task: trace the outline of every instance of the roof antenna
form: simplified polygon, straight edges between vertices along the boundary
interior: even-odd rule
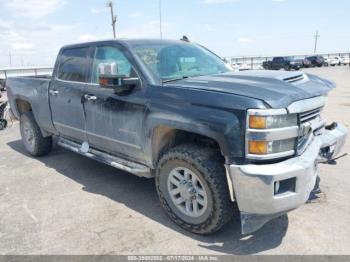
[[[162,41],[162,0],[159,0],[159,28],[160,38]]]
[[[179,40],[186,42],[190,42],[189,38],[187,36],[183,35],[183,37]]]

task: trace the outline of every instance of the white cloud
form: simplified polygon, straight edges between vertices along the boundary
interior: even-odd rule
[[[132,13],[128,16],[131,18],[139,18],[143,16],[143,13],[139,12],[140,11],[136,11]]]
[[[221,4],[231,2],[234,0],[204,0],[204,3],[207,4]]]
[[[10,0],[12,1],[6,0],[8,1],[4,2],[4,6],[14,17],[21,16],[36,19],[47,16],[48,15],[55,12],[58,8],[64,4],[65,4],[66,0]]]
[[[71,30],[76,29],[81,25],[77,24],[70,24],[66,25],[60,24],[53,24],[55,25],[48,26],[49,30],[58,31],[67,31]]]
[[[78,39],[79,42],[85,42],[101,40],[106,39],[110,39],[112,35],[112,34],[109,35],[105,34],[99,35],[87,34],[83,34],[79,36]]]
[[[77,42],[77,36],[81,31],[80,24],[50,24],[42,22],[28,20],[24,23],[18,20],[8,20],[5,22],[0,19],[0,49],[2,53],[7,54],[11,54],[11,60],[9,59],[9,55],[4,55],[0,56],[0,67],[6,66],[10,66],[10,60],[12,66],[23,66],[38,65],[52,66],[54,62],[57,53],[60,47],[70,43]]]
[[[97,40],[97,37],[93,35],[89,34],[82,34],[84,35],[80,35],[78,38],[78,41],[84,42],[85,41],[92,41]]]
[[[17,42],[16,44],[16,42],[11,45],[13,50],[17,51],[26,50],[33,50],[34,45],[32,43],[24,42]]]
[[[152,20],[148,22],[143,24],[138,27],[133,27],[120,30],[122,31],[117,31],[117,36],[123,38],[158,38],[160,33],[159,26],[159,21],[157,20]],[[169,24],[165,23],[162,23],[162,26],[163,32],[166,32]]]
[[[204,24],[203,26],[205,30],[205,31],[210,32],[214,31],[213,28],[213,26],[209,24]]]
[[[0,20],[0,29],[2,30],[6,30],[10,29],[10,28],[12,25],[12,23],[8,21],[6,21]]]
[[[247,44],[253,42],[253,40],[249,38],[245,37],[239,37],[237,41],[239,42],[237,43],[243,44]]]
[[[90,12],[94,14],[98,14],[104,12],[108,11],[107,10],[107,6],[106,8],[102,8],[92,7],[91,9],[90,7]]]

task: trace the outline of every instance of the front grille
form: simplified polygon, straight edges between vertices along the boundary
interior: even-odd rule
[[[321,107],[300,113],[299,114],[299,124],[301,132],[298,138],[297,148],[297,152],[300,153],[305,149],[308,143],[310,135],[315,130],[309,130],[308,132],[304,132],[304,126],[309,122],[319,117],[322,109],[322,107]]]
[[[315,108],[317,109],[313,109],[299,114],[299,119],[300,123],[303,123],[308,122],[318,117],[320,114],[322,108]]]

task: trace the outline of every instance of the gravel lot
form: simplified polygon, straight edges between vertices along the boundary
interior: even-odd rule
[[[153,180],[139,178],[57,147],[49,156],[35,159],[27,155],[20,140],[18,124],[14,123],[7,129],[0,132],[0,254],[238,254],[350,254],[350,156],[339,159],[336,165],[321,165],[320,170],[322,194],[317,200],[270,222],[257,232],[247,236],[240,235],[240,224],[236,218],[221,231],[211,236],[200,236],[188,233],[173,224],[161,209],[156,193]],[[344,67],[310,69],[306,71],[333,80],[339,87],[330,94],[324,116],[329,121],[336,120],[346,124],[350,123],[350,68]],[[345,151],[350,153],[350,144],[348,139]]]

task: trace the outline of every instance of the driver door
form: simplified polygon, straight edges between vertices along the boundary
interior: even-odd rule
[[[144,91],[142,87],[134,89],[131,93],[122,96],[115,94],[113,88],[104,88],[99,85],[99,64],[106,63],[116,63],[118,67],[118,73],[127,76],[133,76],[137,75],[135,70],[129,59],[122,50],[116,46],[97,46],[95,52],[92,65],[91,76],[91,83],[86,86],[85,93],[84,109],[86,114],[86,130],[89,144],[93,147],[104,151],[118,155],[122,155],[126,158],[138,160],[143,160],[143,150],[142,123],[145,108],[145,104]]]

